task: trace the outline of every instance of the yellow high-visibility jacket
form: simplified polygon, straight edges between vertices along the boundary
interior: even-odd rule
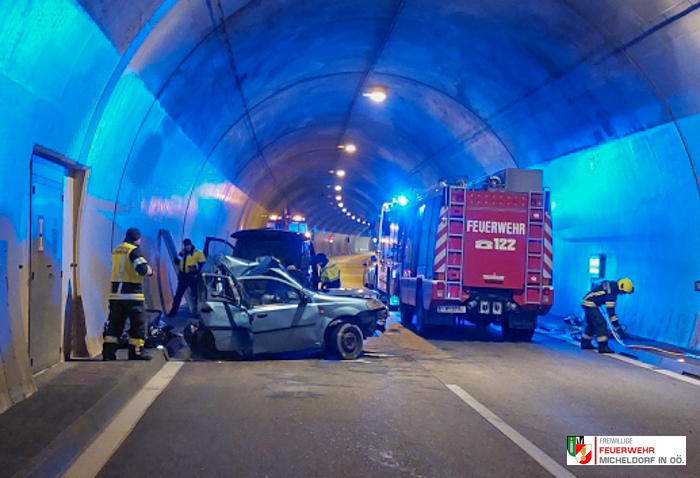
[[[181,259],[179,261],[179,271],[186,274],[196,272],[200,269],[200,265],[206,263],[206,258],[204,254],[200,250],[194,249],[191,253],[187,254]]]
[[[340,268],[333,262],[329,261],[323,269],[321,275],[321,284],[329,283],[340,279]]]
[[[127,242],[123,242],[113,250],[111,257],[111,272],[110,276],[111,286],[111,291],[109,296],[109,300],[121,300],[144,301],[143,286],[143,276],[153,274],[150,266],[143,255],[139,247],[134,244]]]

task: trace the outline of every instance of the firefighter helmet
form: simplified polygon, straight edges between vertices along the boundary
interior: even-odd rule
[[[634,286],[632,282],[629,278],[623,278],[619,280],[618,281],[617,285],[619,290],[624,293],[633,293],[634,291]]]

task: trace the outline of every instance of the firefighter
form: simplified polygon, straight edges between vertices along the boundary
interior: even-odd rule
[[[181,301],[188,287],[193,294],[195,305],[197,304],[197,296],[198,284],[201,270],[206,262],[206,258],[202,252],[194,247],[190,239],[186,238],[183,242],[183,249],[176,260],[178,265],[178,284],[176,294],[173,300],[173,305],[168,317],[174,317],[180,306]]]
[[[146,323],[143,316],[144,295],[143,290],[143,276],[150,276],[154,273],[140,250],[141,234],[137,228],[129,228],[126,233],[124,241],[113,250],[111,257],[111,288],[109,298],[109,314],[107,328],[104,337],[102,356],[105,361],[116,360],[116,353],[121,335],[127,318],[130,319],[128,360],[150,360],[150,356],[142,351],[146,335]]]
[[[619,294],[630,294],[634,292],[634,286],[632,282],[629,278],[623,278],[617,281],[604,281],[594,287],[584,298],[582,304],[585,314],[585,328],[582,336],[581,349],[592,349],[594,348],[591,342],[594,334],[597,340],[599,353],[613,353],[613,350],[609,347],[607,333],[606,322],[599,308],[605,305],[608,315],[611,320],[613,326],[620,337],[625,337],[626,335],[618,320],[615,310],[616,301]]]
[[[340,288],[340,269],[334,262],[330,261],[325,254],[321,253],[316,256],[316,261],[321,267],[321,288],[322,290],[334,288]]]

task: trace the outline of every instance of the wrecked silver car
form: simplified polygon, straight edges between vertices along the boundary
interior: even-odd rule
[[[185,331],[185,336],[193,351],[201,353],[205,358],[213,358],[220,352],[230,352],[243,356],[262,354],[274,354],[307,350],[318,350],[343,359],[355,359],[361,354],[364,340],[378,330],[383,331],[388,314],[386,306],[378,300],[326,295],[304,288],[289,275],[274,258],[265,258],[258,262],[248,262],[227,256],[219,256],[215,265],[210,265],[202,275],[197,320],[189,324]]]

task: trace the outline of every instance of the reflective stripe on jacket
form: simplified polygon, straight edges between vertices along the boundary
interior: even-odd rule
[[[323,269],[321,275],[321,283],[327,283],[332,282],[340,279],[340,268],[334,263],[329,261]]]
[[[144,301],[143,286],[143,275],[150,271],[150,267],[137,245],[131,243],[123,242],[113,250],[111,257],[111,273],[110,277],[111,285],[109,300],[123,300]],[[144,271],[141,275],[137,269]]]
[[[190,254],[186,253],[184,257],[180,261],[179,266],[179,270],[187,274],[189,273],[196,272],[200,269],[200,265],[205,263],[206,259],[203,253],[200,250],[194,249]]]
[[[582,304],[583,307],[596,308],[604,305],[606,307],[608,315],[612,320],[616,320],[616,314],[615,309],[617,296],[619,295],[619,290],[616,281],[604,281],[592,288],[592,290],[584,297]]]

